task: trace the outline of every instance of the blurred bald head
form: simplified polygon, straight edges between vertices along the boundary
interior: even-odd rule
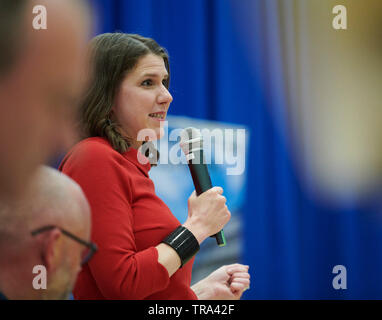
[[[9,299],[63,299],[67,298],[73,287],[80,268],[81,254],[86,248],[82,245],[62,234],[59,228],[45,232],[33,237],[30,231],[46,226],[56,226],[69,231],[83,240],[88,241],[90,237],[90,207],[80,187],[70,178],[56,170],[44,166],[39,168],[34,175],[24,194],[22,201],[4,204],[0,206],[0,262],[0,289]],[[35,265],[44,265],[47,270],[48,286],[46,290],[36,290],[32,287],[33,277],[32,270]]]
[[[83,0],[5,0],[0,2],[0,11],[4,18],[0,23],[0,115],[2,122],[0,129],[0,148],[2,155],[0,159],[0,198],[11,197],[22,193],[24,187],[38,165],[48,161],[58,154],[67,150],[75,140],[74,120],[78,100],[81,96],[87,80],[86,44],[90,34],[90,17]],[[47,15],[47,29],[34,29],[32,23],[37,14],[32,11],[36,5],[45,6]]]

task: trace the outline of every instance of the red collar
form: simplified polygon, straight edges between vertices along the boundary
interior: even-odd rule
[[[151,168],[151,164],[149,163],[149,159],[145,156],[138,150],[131,147],[128,150],[122,154],[125,158],[134,164],[147,176],[149,176],[148,173]]]

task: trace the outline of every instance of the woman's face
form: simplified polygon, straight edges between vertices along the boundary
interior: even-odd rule
[[[112,116],[122,128],[123,134],[127,135],[136,141],[131,147],[138,148],[142,142],[137,140],[138,134],[142,129],[149,129],[156,134],[150,139],[160,139],[163,134],[163,129],[161,126],[165,120],[169,106],[173,98],[165,86],[164,83],[168,76],[163,58],[152,54],[149,54],[140,58],[136,66],[124,79],[116,95],[114,106],[112,108]]]

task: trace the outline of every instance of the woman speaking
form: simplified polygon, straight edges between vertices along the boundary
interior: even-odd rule
[[[136,35],[119,33],[97,35],[90,43],[90,58],[93,78],[81,107],[81,127],[85,138],[73,147],[65,157],[60,166],[61,171],[73,178],[82,188],[88,199],[92,210],[92,240],[98,244],[99,249],[92,260],[85,264],[79,275],[73,294],[77,299],[238,299],[249,286],[248,266],[237,264],[222,267],[190,288],[193,257],[199,249],[200,243],[223,228],[230,218],[222,188],[215,187],[197,197],[194,192],[188,200],[188,218],[182,226],[166,205],[155,193],[155,187],[148,174],[152,164],[140,160],[143,156],[139,150],[143,143],[137,139],[140,131],[146,129],[154,130],[157,139],[161,138],[161,121],[165,120],[172,98],[168,90],[170,78],[169,60],[166,51],[153,40]]]

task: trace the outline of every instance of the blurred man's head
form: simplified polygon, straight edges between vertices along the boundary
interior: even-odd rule
[[[32,178],[22,201],[0,206],[0,290],[8,299],[67,299],[73,287],[82,262],[83,255],[87,250],[86,246],[67,235],[65,231],[88,243],[90,236],[90,207],[80,187],[70,178],[56,170],[46,167],[40,167]],[[44,266],[46,270],[47,289],[37,289],[33,287],[34,279],[40,275],[32,273],[35,266]],[[32,236],[31,231],[40,230]]]
[[[90,28],[90,22],[84,3],[79,0],[5,0],[0,2],[0,17],[5,18],[0,23],[0,117],[2,121],[0,128],[0,197],[5,198],[16,194],[23,190],[23,186],[39,164],[49,161],[53,157],[70,146],[75,137],[73,122],[77,101],[81,94],[86,81],[86,49]],[[37,14],[32,12],[35,5],[44,5],[47,13],[47,29],[34,29],[32,23]]]

